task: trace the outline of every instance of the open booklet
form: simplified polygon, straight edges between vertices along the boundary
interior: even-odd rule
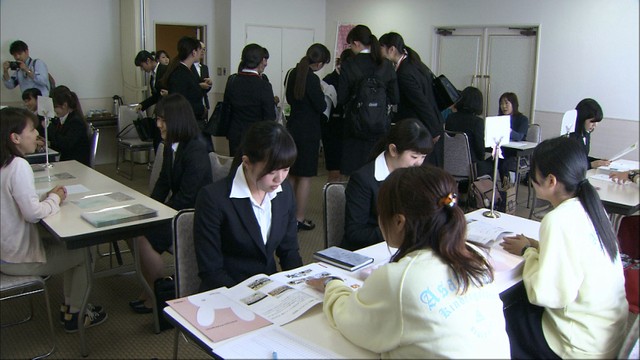
[[[514,233],[501,227],[490,224],[489,223],[472,219],[467,219],[467,240],[486,245],[491,246],[491,242],[499,240],[506,236],[510,236],[515,235]]]
[[[318,263],[313,263],[296,269],[270,275],[258,274],[229,289],[225,288],[216,289],[183,298],[167,301],[172,308],[215,343],[271,324],[282,325],[294,320],[316,305],[322,303],[324,295],[306,284],[306,279],[331,275],[341,277],[349,287],[356,289],[362,285],[362,281],[348,276],[343,272]]]

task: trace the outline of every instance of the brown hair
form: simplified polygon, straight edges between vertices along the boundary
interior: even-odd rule
[[[0,110],[0,162],[2,167],[8,166],[16,156],[23,157],[22,153],[17,148],[15,143],[10,139],[11,133],[21,134],[27,126],[30,120],[37,124],[37,119],[36,115],[26,109],[12,107],[8,107]]]
[[[428,166],[397,169],[388,176],[379,190],[377,206],[381,228],[389,228],[394,215],[401,214],[405,216],[405,223],[402,242],[397,251],[392,257],[391,262],[397,262],[413,251],[424,249],[430,249],[450,267],[458,285],[460,293],[464,293],[473,284],[480,286],[493,280],[493,270],[485,257],[466,243],[466,220],[459,206],[442,205],[441,199],[457,192],[457,185],[452,176],[439,168]]]

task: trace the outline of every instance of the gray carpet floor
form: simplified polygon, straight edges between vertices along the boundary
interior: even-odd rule
[[[140,315],[132,312],[127,305],[128,301],[136,298],[142,289],[134,272],[128,271],[120,274],[103,277],[97,277],[94,281],[90,302],[104,306],[109,315],[108,320],[99,326],[87,329],[86,333],[90,352],[88,359],[139,359],[168,358],[172,356],[174,330],[166,330],[159,334],[154,334],[151,314]],[[48,350],[49,340],[43,296],[35,295],[34,300],[34,319],[24,324],[1,329],[0,358],[30,358]],[[312,254],[323,247],[322,188],[326,181],[326,172],[321,162],[319,175],[312,180],[311,196],[306,216],[317,224],[315,230],[299,232],[299,242],[304,264],[312,262]],[[56,359],[80,358],[79,334],[66,334],[61,325],[55,323],[56,352],[49,358]],[[115,164],[97,165],[97,170],[143,193],[148,193],[148,185],[149,173],[144,165],[134,166],[134,179],[131,181],[115,173]],[[29,301],[21,299],[6,301],[0,303],[0,312],[3,324],[19,319],[29,311]],[[54,317],[57,321],[59,303],[63,302],[62,291],[62,277],[56,274],[47,281]],[[198,358],[209,358],[206,354],[192,344],[185,343],[181,338],[180,345],[179,358],[189,359]],[[108,256],[98,256],[96,250],[96,271],[109,269],[115,261]],[[173,270],[173,259],[169,254],[165,254],[166,271],[169,275]],[[524,202],[517,207],[517,215],[527,217],[529,212]],[[132,256],[128,252],[123,254],[125,265],[132,265]],[[100,245],[99,253],[107,253],[109,249],[108,245]],[[522,187],[520,200],[525,199],[526,187]],[[120,241],[121,250],[127,248],[124,241]]]

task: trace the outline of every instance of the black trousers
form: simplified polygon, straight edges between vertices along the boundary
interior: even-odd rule
[[[544,308],[532,304],[528,301],[525,286],[521,284],[510,295],[510,303],[504,307],[504,312],[506,323],[506,328],[510,343],[511,355],[511,359],[561,359],[549,346],[544,336],[541,320],[544,312]]]

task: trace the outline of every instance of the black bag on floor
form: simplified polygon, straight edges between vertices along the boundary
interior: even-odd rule
[[[169,305],[165,302],[176,298],[175,289],[175,282],[173,278],[169,276],[161,278],[157,279],[154,283],[154,292],[156,300],[156,304],[158,311],[158,315],[160,327],[160,331],[163,331],[174,327],[164,316],[163,308]]]

